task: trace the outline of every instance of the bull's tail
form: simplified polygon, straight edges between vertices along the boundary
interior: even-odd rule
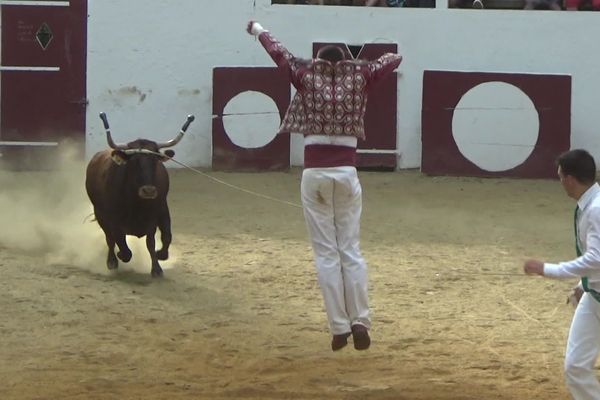
[[[89,221],[90,222],[95,222],[96,220],[95,215],[93,212],[91,213],[84,218],[83,223],[85,223],[88,219],[88,218],[92,217],[94,218]]]

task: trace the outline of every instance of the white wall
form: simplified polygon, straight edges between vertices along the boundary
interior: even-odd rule
[[[258,20],[294,53],[301,56],[310,56],[313,41],[339,41],[358,44],[369,42],[397,42],[404,60],[399,70],[398,147],[401,152],[400,168],[420,167],[421,153],[421,107],[423,70],[442,70],[566,74],[572,75],[572,147],[586,147],[596,158],[600,157],[600,135],[595,134],[600,122],[600,113],[596,112],[597,96],[600,91],[600,76],[597,72],[600,57],[594,45],[600,34],[599,13],[506,10],[408,9],[275,5],[265,0],[89,0],[88,65],[88,156],[106,146],[104,131],[97,115],[101,110],[107,112],[115,141],[125,142],[142,136],[157,140],[169,139],[177,133],[187,114],[195,114],[196,118],[183,141],[175,148],[179,161],[199,166],[211,166],[212,68],[216,66],[273,66],[272,62],[259,43],[244,31],[248,19]],[[292,162],[297,165],[301,160],[302,148],[298,140],[293,140]]]

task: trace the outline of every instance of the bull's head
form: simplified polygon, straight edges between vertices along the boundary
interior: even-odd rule
[[[126,167],[128,178],[132,184],[136,186],[138,196],[143,199],[153,199],[157,197],[158,193],[156,182],[156,176],[159,164],[170,159],[174,156],[175,152],[170,149],[161,152],[162,149],[174,146],[181,140],[190,124],[194,120],[194,116],[189,115],[185,123],[176,137],[166,142],[155,142],[144,139],[138,139],[132,142],[125,144],[117,144],[113,141],[107,119],[105,114],[101,112],[100,117],[103,121],[106,132],[108,145],[113,149],[111,155],[112,160],[117,164]]]
[[[159,144],[149,140],[143,139],[138,139],[125,145],[115,145],[111,153],[111,157],[114,162],[120,166],[124,166],[127,172],[127,179],[130,185],[134,185],[137,191],[137,195],[142,199],[155,199],[158,194],[156,176],[159,164],[174,156],[174,150],[166,150],[164,153],[160,152]]]

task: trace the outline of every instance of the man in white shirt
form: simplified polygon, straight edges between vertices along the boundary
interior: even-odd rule
[[[574,297],[578,303],[570,328],[564,365],[566,382],[571,394],[575,400],[600,400],[600,383],[593,368],[600,352],[600,187],[596,181],[596,166],[593,158],[586,150],[571,150],[561,155],[557,161],[560,181],[567,195],[577,201],[575,213],[575,237],[577,256],[574,260],[553,264],[535,260],[526,261],[523,268],[526,273],[558,279],[581,278],[579,286],[574,289]]]

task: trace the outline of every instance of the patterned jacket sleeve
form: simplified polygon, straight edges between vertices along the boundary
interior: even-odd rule
[[[284,46],[267,31],[263,31],[259,36],[259,40],[267,52],[277,65],[279,67],[287,68],[290,69],[295,59],[295,58]]]
[[[386,53],[376,60],[369,63],[369,67],[371,74],[369,83],[375,83],[391,73],[399,66],[402,60],[402,56],[396,54],[390,53]]]

